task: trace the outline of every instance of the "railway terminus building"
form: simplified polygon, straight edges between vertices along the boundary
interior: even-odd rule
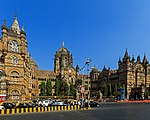
[[[146,98],[149,94],[150,78],[150,65],[145,54],[143,59],[141,60],[139,55],[136,60],[133,55],[132,59],[126,49],[123,59],[119,59],[118,64],[118,68],[115,70],[108,69],[104,67],[102,71],[100,71],[95,67],[91,70],[90,75],[85,75],[79,74],[79,66],[77,65],[75,69],[73,66],[73,59],[72,55],[69,50],[65,47],[63,43],[61,48],[55,53],[54,58],[54,70],[39,70],[36,62],[31,58],[30,54],[27,49],[28,49],[28,43],[26,37],[26,33],[23,26],[22,26],[21,30],[18,23],[17,17],[15,17],[12,26],[10,27],[7,26],[6,19],[1,27],[2,33],[0,40],[0,100],[25,100],[37,97],[40,95],[40,86],[41,82],[46,82],[50,78],[52,82],[52,96],[55,95],[55,82],[58,77],[66,82],[67,82],[68,86],[72,84],[75,85],[77,79],[83,79],[83,84],[89,88],[90,92],[87,91],[87,87],[84,91],[84,97],[88,94],[93,97],[100,93],[107,97],[112,96],[116,96],[118,89],[122,88],[124,90],[124,94],[125,98],[132,99],[142,99]]]

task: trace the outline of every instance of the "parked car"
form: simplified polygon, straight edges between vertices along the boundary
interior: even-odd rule
[[[44,107],[47,106],[45,107],[50,106],[51,103],[52,105],[52,101],[50,100],[43,100],[42,103],[43,108]]]
[[[18,103],[20,104],[16,105],[16,108],[27,108],[27,105],[24,103]]]
[[[15,105],[11,103],[3,103],[2,106],[4,106],[5,109],[10,109],[15,108]]]
[[[1,105],[4,103],[1,103],[0,106],[0,110],[4,109],[4,106]]]
[[[99,107],[99,104],[98,103],[94,101],[90,101],[89,104],[90,107]]]
[[[38,107],[38,104],[36,103],[32,103],[32,107]]]
[[[53,103],[49,106],[63,106],[64,104],[65,103],[61,101],[57,101]]]

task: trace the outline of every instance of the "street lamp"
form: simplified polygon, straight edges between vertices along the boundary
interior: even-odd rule
[[[90,96],[89,85],[89,73],[90,67],[91,59],[88,58],[86,62],[82,68],[81,67],[80,72],[82,70],[83,71],[87,65],[87,75],[88,85],[87,96],[88,94],[87,98],[88,108],[89,106],[89,100]],[[83,106],[83,101],[84,97],[83,92],[84,94],[84,88],[83,83],[84,85],[83,81],[84,83],[84,75],[82,75],[82,85],[81,89],[82,95],[82,108]]]
[[[89,106],[90,93],[89,86],[89,82],[90,74],[89,76],[90,67],[90,63],[91,61],[88,57],[86,64],[87,62],[87,75],[88,79],[87,77],[88,83],[88,96],[87,101],[88,99],[87,103],[88,101],[88,108]]]

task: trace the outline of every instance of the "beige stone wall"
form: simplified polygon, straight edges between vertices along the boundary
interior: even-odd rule
[[[6,79],[8,83],[7,86],[8,90],[7,92],[8,96],[8,100],[13,100],[14,97],[16,97],[16,99],[21,100],[31,99],[33,94],[37,96],[39,95],[39,89],[38,87],[39,85],[37,77],[38,66],[37,66],[35,62],[34,64],[30,57],[27,50],[27,44],[26,35],[24,33],[18,32],[17,33],[11,29],[6,27],[2,27],[2,39],[0,42],[0,55],[4,55],[5,61],[5,63],[0,63],[0,70],[4,70],[6,74]],[[14,40],[17,42],[18,46],[18,51],[12,51],[11,46],[12,48],[12,40]],[[17,60],[16,64],[11,62],[13,61],[13,59],[13,57],[17,58]],[[33,71],[31,71],[31,66],[32,68]],[[33,78],[31,77],[34,76]],[[14,61],[16,61],[15,59]]]

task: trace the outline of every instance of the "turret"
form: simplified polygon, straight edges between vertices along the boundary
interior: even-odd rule
[[[18,34],[20,34],[20,30],[17,18],[15,15],[14,20],[14,21],[12,25],[12,30]]]
[[[21,51],[22,57],[25,57],[26,52],[27,54],[27,49],[28,45],[27,47],[26,33],[24,30],[24,26],[22,26],[22,28],[20,32],[21,46],[22,44]]]
[[[5,30],[7,30],[6,19],[4,19],[4,22],[2,26],[2,31]]]
[[[141,62],[145,65],[149,63],[146,57],[146,54],[144,54],[143,62]]]
[[[122,63],[121,62],[121,60],[119,56],[118,64]]]
[[[78,63],[76,66],[76,72],[79,72],[80,70]]]
[[[130,60],[130,56],[128,54],[127,48],[124,56],[123,61],[124,62],[129,62]]]
[[[4,22],[2,26],[2,38],[3,42],[2,40],[3,44],[2,49],[3,50],[3,54],[6,55],[8,50],[7,40],[8,38],[7,39],[8,35],[8,30],[7,32],[8,28],[6,24],[6,20],[4,20]]]
[[[78,74],[80,70],[78,63],[76,66],[76,78],[78,78]]]
[[[135,60],[134,55],[132,55],[132,60],[130,61],[134,62]]]
[[[141,63],[141,60],[139,55],[138,54],[137,61],[135,62],[140,63]]]

